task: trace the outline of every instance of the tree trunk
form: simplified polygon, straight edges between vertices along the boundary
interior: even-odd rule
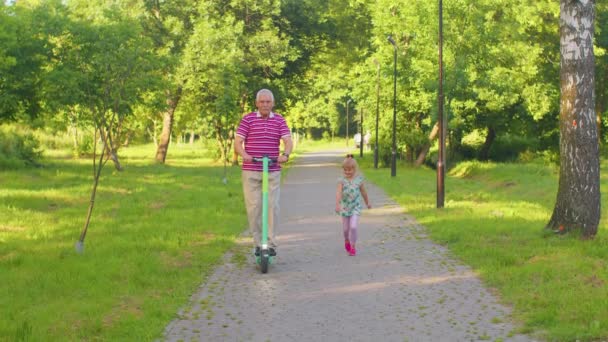
[[[113,163],[117,171],[122,171],[123,169],[120,162],[118,158],[117,150],[118,148],[114,146],[114,142],[112,138],[111,128],[103,128],[99,128],[100,135],[103,145],[102,155],[105,154]]]
[[[479,154],[479,159],[484,161],[489,159],[490,149],[496,137],[496,132],[494,128],[490,126],[488,129],[487,135]]]
[[[439,131],[439,127],[438,123],[435,123],[428,138],[429,140],[422,148],[422,149],[414,164],[417,167],[421,166],[425,159],[430,149],[431,143],[435,140],[437,136]]]
[[[230,131],[226,134],[224,134],[226,128],[222,126],[222,123],[219,119],[215,124],[215,129],[214,127],[215,132],[217,147],[220,153],[220,159],[224,164],[229,160],[229,156],[228,156],[230,149],[229,147]]]
[[[414,156],[415,152],[413,146],[409,145],[406,145],[405,152],[405,158],[407,162],[411,164],[414,160]],[[359,143],[362,144],[362,143],[363,142]]]
[[[595,100],[593,39],[594,29],[594,0],[580,1],[560,0],[560,53],[561,57],[560,68],[560,169],[559,184],[556,202],[552,216],[546,228],[558,233],[564,233],[580,229],[583,238],[593,238],[597,232],[600,216],[599,152],[599,145],[594,104]]]
[[[91,195],[89,205],[85,219],[85,223],[82,230],[76,245],[76,249],[78,253],[84,253],[84,242],[90,223],[95,202],[96,192],[99,182],[101,171],[105,164],[104,159],[104,150],[100,154],[98,163],[96,163],[97,135],[98,134],[94,134],[94,141],[93,159],[92,157],[93,165],[93,186],[91,191]],[[97,133],[97,130],[94,132]]]
[[[189,144],[192,145],[193,145],[195,140],[195,131],[193,130],[190,131]]]
[[[155,146],[158,146],[157,131],[157,121],[155,118],[153,121],[153,132],[152,136],[153,140]]]
[[[181,85],[176,91],[177,92],[173,95],[168,94],[167,103],[168,107],[166,111],[163,115],[163,125],[162,132],[160,137],[155,159],[159,163],[164,164],[166,159],[167,154],[170,141],[175,110],[180,100],[182,91]]]

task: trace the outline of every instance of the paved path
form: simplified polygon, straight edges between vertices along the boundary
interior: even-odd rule
[[[498,303],[492,293],[483,287],[470,269],[451,258],[445,248],[430,242],[423,228],[407,215],[378,188],[368,183],[367,187],[374,209],[364,211],[359,230],[358,256],[349,257],[344,250],[339,217],[333,213],[336,183],[342,152],[307,153],[293,165],[283,182],[278,258],[265,276],[253,264],[249,238],[236,250],[225,257],[225,261],[192,298],[191,302],[167,328],[164,337],[166,341],[475,341],[483,340],[532,341],[529,337],[512,334],[514,327],[509,322],[509,310]]]

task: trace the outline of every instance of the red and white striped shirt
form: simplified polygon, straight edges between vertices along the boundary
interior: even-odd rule
[[[291,135],[285,120],[281,115],[271,112],[266,119],[258,112],[253,112],[244,116],[241,121],[237,130],[236,135],[242,137],[245,143],[245,150],[251,157],[262,157],[265,155],[272,158],[279,157],[280,139]],[[243,170],[257,171],[262,171],[262,163],[243,162],[242,167]],[[278,171],[281,169],[279,163],[274,163],[269,167],[269,171]]]

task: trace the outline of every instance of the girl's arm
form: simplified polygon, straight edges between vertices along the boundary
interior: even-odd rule
[[[371,205],[369,201],[367,193],[363,183],[360,186],[360,191],[367,207],[369,209],[371,209]]]
[[[342,183],[339,183],[337,187],[336,196],[335,210],[338,214],[341,210],[341,206],[340,205],[342,197],[342,187],[343,187]]]

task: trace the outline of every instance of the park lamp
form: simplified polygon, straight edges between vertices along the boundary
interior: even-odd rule
[[[349,144],[349,104],[351,103],[352,99],[349,98],[346,103],[346,145],[348,148]]]
[[[374,156],[374,168],[377,169],[378,167],[378,135],[379,113],[379,108],[380,86],[380,64],[378,60],[374,57],[373,61],[377,68],[377,81],[376,98],[376,102],[375,133]]]
[[[394,46],[394,65],[393,76],[394,80],[393,109],[393,116],[392,139],[392,145],[391,166],[391,176],[394,177],[396,176],[396,88],[397,66],[397,46],[395,41],[390,34],[386,39]]]
[[[445,166],[446,124],[446,120],[444,113],[443,69],[443,11],[442,0],[438,0],[438,7],[439,34],[438,55],[438,107],[439,139],[439,145],[437,167],[437,184],[436,207],[439,208],[443,208],[445,199]]]

